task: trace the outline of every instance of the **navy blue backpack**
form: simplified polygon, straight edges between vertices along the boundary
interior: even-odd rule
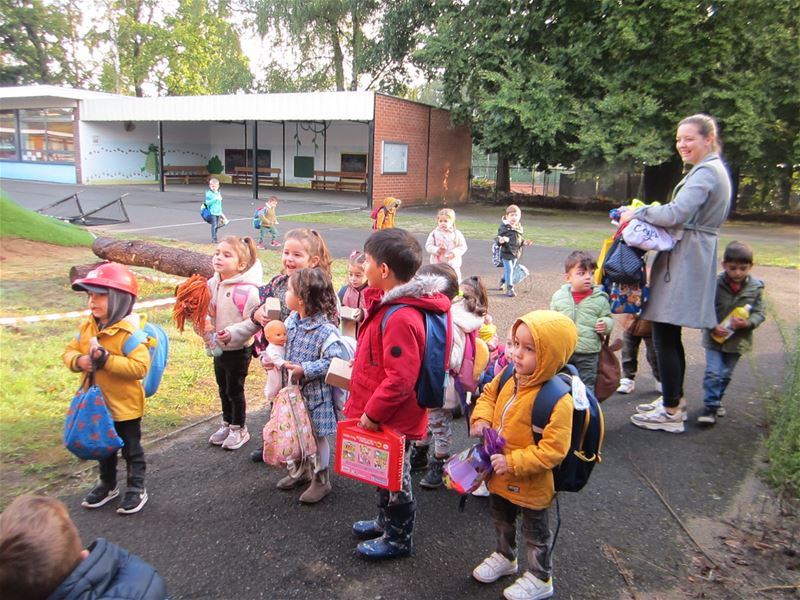
[[[420,372],[417,379],[416,394],[419,406],[426,409],[443,407],[444,403],[450,357],[450,349],[452,338],[452,326],[450,312],[440,313],[432,312],[407,304],[398,304],[390,306],[384,314],[381,324],[381,334],[383,334],[387,319],[398,310],[405,307],[414,308],[422,314],[425,328],[425,345],[423,359]]]
[[[560,465],[553,469],[555,491],[579,492],[586,484],[595,465],[601,462],[601,450],[604,437],[604,418],[598,401],[591,389],[585,388],[589,406],[587,410],[573,409],[572,437],[568,453]],[[534,442],[538,445],[555,406],[564,395],[572,391],[572,377],[578,377],[577,369],[572,364],[567,364],[564,369],[544,384],[534,402],[532,420]],[[509,364],[501,375],[497,394],[513,376],[513,364]]]

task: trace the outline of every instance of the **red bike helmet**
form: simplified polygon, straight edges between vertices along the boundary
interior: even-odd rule
[[[108,288],[112,288],[118,290],[129,293],[135,296],[138,294],[138,285],[134,274],[125,266],[121,264],[112,262],[108,262],[99,265],[89,272],[85,277],[75,280],[72,285],[72,289],[78,291],[83,291],[95,293],[108,293]]]

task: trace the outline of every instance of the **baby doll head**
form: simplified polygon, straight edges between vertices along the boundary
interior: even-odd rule
[[[274,345],[281,346],[285,345],[287,334],[286,328],[283,322],[279,320],[272,320],[268,322],[264,328],[265,335],[269,343]]]

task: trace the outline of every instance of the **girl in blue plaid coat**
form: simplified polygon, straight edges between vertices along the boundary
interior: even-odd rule
[[[336,432],[336,412],[331,386],[323,382],[332,358],[347,358],[348,354],[340,338],[338,328],[334,323],[338,322],[337,300],[329,275],[320,268],[306,268],[297,271],[289,277],[285,300],[287,307],[293,311],[285,322],[287,333],[284,383],[299,382],[316,434],[318,449],[308,468],[295,477],[288,475],[278,482],[279,489],[292,489],[310,481],[310,485],[299,498],[300,502],[310,504],[318,502],[330,493],[331,487],[328,469],[330,458],[330,445],[326,437]]]

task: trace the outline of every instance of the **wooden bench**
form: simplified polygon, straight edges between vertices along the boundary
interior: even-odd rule
[[[280,175],[282,171],[280,168],[264,167],[257,167],[257,173],[259,185],[268,185],[276,187],[280,185]],[[252,184],[252,167],[234,167],[234,172],[232,175],[232,184]]]
[[[207,183],[210,174],[206,166],[189,166],[165,165],[163,169],[165,182],[173,180],[187,184],[191,182]]]
[[[311,182],[312,189],[331,189],[337,191],[357,191],[362,193],[366,191],[367,173],[363,172],[322,171],[314,171],[314,178]],[[327,178],[336,178],[334,181]]]

